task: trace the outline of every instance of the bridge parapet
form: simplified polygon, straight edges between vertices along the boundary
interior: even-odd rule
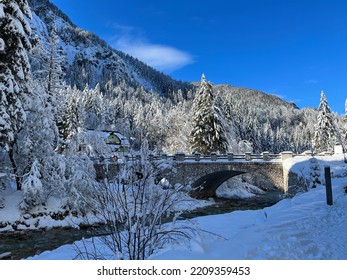
[[[269,152],[265,152],[261,154],[253,154],[249,153],[243,154],[236,154],[230,153],[224,154],[218,155],[220,154],[213,153],[206,155],[198,153],[192,154],[177,153],[173,155],[156,155],[149,158],[152,160],[171,159],[175,161],[181,161],[179,162],[190,161],[214,161],[212,162],[219,161],[238,161],[242,160],[246,161],[259,160],[269,161],[274,160],[282,160],[281,154],[270,154]]]
[[[177,153],[173,155],[164,154],[156,155],[152,154],[148,155],[148,159],[152,161],[161,160],[171,160],[179,162],[191,162],[208,161],[219,162],[246,161],[284,161],[291,158],[296,157],[307,157],[316,156],[311,152],[306,152],[302,154],[296,154],[290,151],[286,151],[279,154],[273,154],[268,152],[264,152],[261,154],[253,154],[249,153],[241,154],[228,153],[226,154],[220,154],[212,153],[208,155],[198,153],[190,154],[181,153]],[[110,162],[117,163],[119,158],[115,156],[108,158],[102,157],[93,159],[96,162],[102,163]],[[124,155],[124,161],[136,161],[141,159],[141,155]],[[332,154],[327,152],[325,153],[317,154],[320,156],[328,156]]]

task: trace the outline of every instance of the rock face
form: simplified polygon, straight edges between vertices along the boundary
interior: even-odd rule
[[[194,86],[184,82],[176,81],[168,76],[152,68],[138,60],[120,51],[111,48],[108,44],[93,33],[83,30],[74,24],[67,16],[48,0],[27,0],[32,11],[32,17],[31,24],[33,45],[41,44],[45,49],[49,48],[52,32],[54,29],[58,37],[57,49],[62,55],[65,61],[63,65],[66,83],[72,86],[76,85],[78,89],[83,89],[87,85],[92,88],[98,83],[103,90],[107,82],[113,85],[124,84],[135,87],[141,86],[148,90],[154,91],[161,95],[167,96],[173,91],[180,89],[185,90]],[[40,63],[32,63],[32,71],[40,70]],[[31,61],[36,61],[33,57]]]

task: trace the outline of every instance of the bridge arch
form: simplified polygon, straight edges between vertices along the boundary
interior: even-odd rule
[[[196,180],[191,184],[192,190],[190,193],[191,197],[200,198],[215,197],[217,189],[225,182],[230,179],[236,176],[244,174],[256,175],[259,176],[275,187],[277,183],[277,188],[281,189],[281,186],[278,186],[278,180],[273,180],[275,179],[268,176],[257,172],[250,172],[234,170],[223,170],[221,171],[217,171],[204,175]]]
[[[247,173],[252,174],[258,174],[282,191],[287,192],[287,187],[284,176],[283,166],[282,162],[217,162],[197,162],[191,163],[182,161],[182,162],[174,162],[174,168],[176,172],[168,172],[165,177],[173,184],[177,183],[185,185],[191,185],[192,189],[190,195],[199,198],[206,198],[215,196],[217,188],[224,182],[235,176]]]
[[[221,184],[225,182],[229,179],[236,176],[243,174],[245,174],[245,172],[239,171],[229,170],[226,170],[222,171],[217,171],[203,176],[191,184],[192,190],[189,195],[199,198],[200,197],[212,197],[216,196],[216,191]]]

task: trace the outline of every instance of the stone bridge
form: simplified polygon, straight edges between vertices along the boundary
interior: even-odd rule
[[[190,185],[193,189],[190,194],[195,197],[202,198],[215,196],[217,188],[224,182],[233,177],[245,173],[262,175],[263,178],[285,193],[291,194],[295,194],[300,183],[298,175],[287,170],[283,161],[294,156],[293,152],[284,152],[280,154],[271,154],[265,152],[260,155],[255,155],[248,153],[241,155],[235,155],[231,153],[224,155],[218,155],[213,153],[209,155],[193,154],[195,155],[187,155],[180,153],[171,156],[165,155],[155,156],[150,154],[149,160],[153,162],[171,162],[170,167],[160,172],[160,178],[165,178],[173,185],[177,184]],[[103,159],[95,163],[96,172],[99,180],[106,178],[111,180],[117,175],[122,164],[112,158],[110,159]],[[138,160],[140,157],[133,157],[125,156],[125,161]]]

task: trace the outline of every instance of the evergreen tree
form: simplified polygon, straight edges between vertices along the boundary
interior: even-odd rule
[[[81,101],[81,94],[79,90],[75,87],[74,89],[69,88],[67,92],[66,98],[65,111],[63,118],[64,119],[63,124],[63,139],[66,140],[72,139],[79,132],[84,129],[84,121],[85,113],[83,105]]]
[[[318,117],[318,121],[315,127],[315,132],[313,142],[313,147],[316,152],[333,151],[337,135],[337,132],[333,117],[325,95],[322,90],[320,102],[318,110],[319,112]]]
[[[192,137],[192,150],[205,154],[213,152],[218,152],[225,153],[228,147],[226,135],[225,124],[221,114],[221,110],[217,105],[215,101],[211,83],[206,81],[204,74],[203,73],[201,80],[200,88],[193,102],[193,107],[192,109],[193,113],[191,139]]]
[[[42,197],[43,199],[43,188],[42,183],[40,179],[41,175],[39,171],[39,164],[37,160],[36,160],[32,163],[29,174],[25,179],[23,182],[23,200],[21,204],[20,203],[20,208],[23,210],[27,210],[32,207],[38,205],[43,202]]]
[[[18,169],[18,173],[21,177],[28,172],[32,163],[37,159],[41,165],[42,161],[54,154],[59,142],[59,137],[58,130],[53,118],[51,106],[48,100],[48,96],[40,85],[33,83],[33,97],[31,101],[32,107],[31,111],[27,113],[26,121],[22,130],[18,133],[15,157]]]
[[[31,30],[27,21],[26,17],[31,18],[31,13],[26,0],[3,0],[0,4],[0,147],[9,152],[9,156],[12,164],[13,171],[17,176],[17,170],[14,158],[14,148],[16,140],[16,136],[18,132],[22,127],[26,117],[25,112],[25,106],[28,101],[27,96],[30,92],[29,86],[30,76],[30,68],[28,60],[27,52],[31,47],[29,40]],[[20,189],[20,178],[16,176],[17,189]]]

